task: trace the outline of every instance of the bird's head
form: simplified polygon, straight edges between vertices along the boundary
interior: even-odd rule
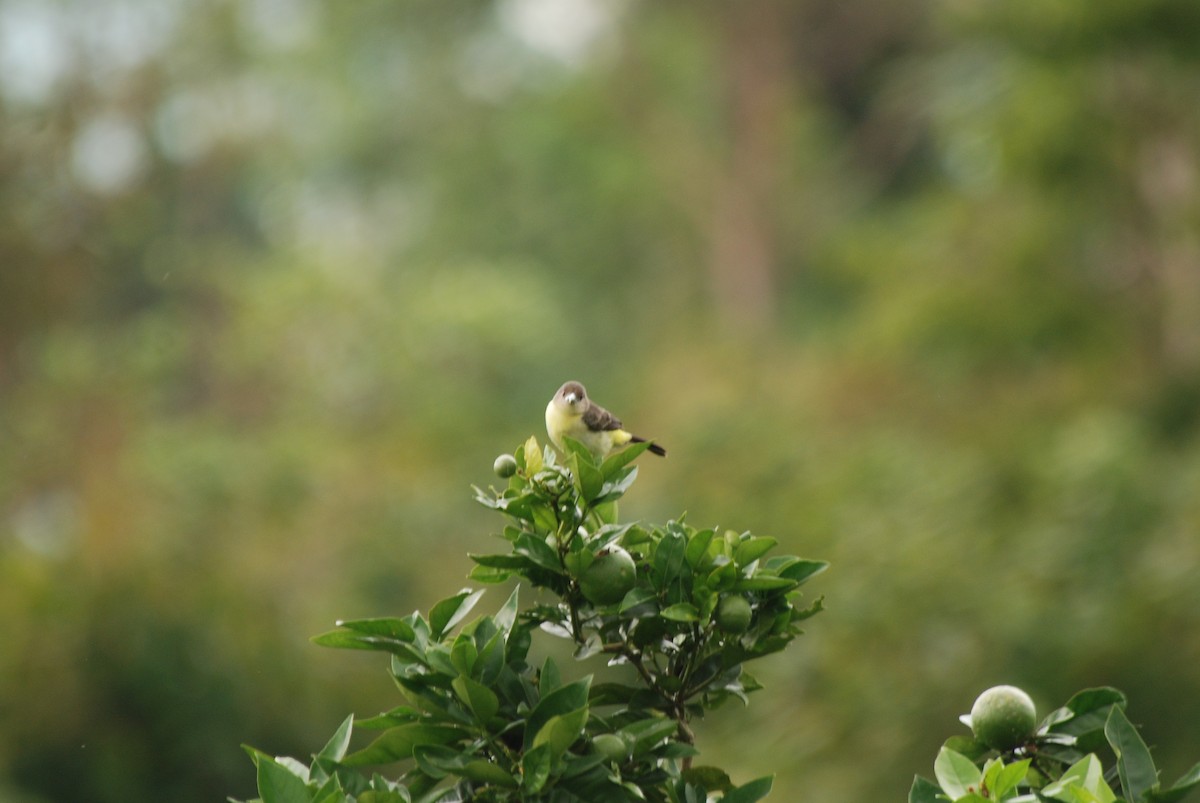
[[[587,399],[586,388],[580,383],[573,380],[562,385],[557,392],[554,399],[556,405],[575,414],[581,414],[586,409]]]

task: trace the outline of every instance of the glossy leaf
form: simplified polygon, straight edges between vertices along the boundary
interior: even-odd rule
[[[552,763],[551,746],[546,743],[536,748],[526,750],[521,761],[521,785],[523,789],[532,794],[539,793],[549,779]]]
[[[600,469],[593,461],[590,452],[580,443],[567,437],[566,442],[573,452],[570,463],[575,476],[575,482],[584,501],[590,502],[599,497],[604,486],[605,478]]]
[[[1132,803],[1141,803],[1147,793],[1158,785],[1158,774],[1149,750],[1137,730],[1128,719],[1121,708],[1113,707],[1109,715],[1104,732],[1117,758],[1117,768],[1124,795]]]
[[[982,774],[978,767],[968,758],[956,752],[942,747],[934,763],[935,776],[943,791],[955,800],[979,789]]]
[[[349,745],[355,719],[354,715],[349,715],[339,726],[331,737],[315,757],[318,761],[322,760],[335,762],[340,760],[345,756]]]
[[[1006,765],[997,760],[990,766],[985,774],[986,785],[990,796],[994,799],[1001,800],[1011,795],[1026,778],[1031,762],[1029,758]]]
[[[587,706],[574,711],[551,717],[540,727],[533,741],[534,749],[548,744],[552,761],[557,759],[576,741],[582,736],[589,714]]]
[[[586,708],[592,676],[588,676],[583,679],[560,687],[543,696],[531,712],[527,720],[525,732],[525,749],[531,748],[538,732],[551,718]]]
[[[1146,797],[1146,803],[1176,803],[1200,787],[1200,764],[1196,764],[1193,768],[1166,790],[1151,791]]]
[[[722,803],[753,803],[765,797],[770,793],[774,780],[773,776],[767,776],[750,782],[744,785],[730,790],[721,797]]]
[[[830,564],[825,561],[801,559],[789,565],[779,572],[779,576],[792,580],[799,584],[803,583],[828,569]]]
[[[694,622],[700,620],[699,610],[693,605],[689,603],[678,603],[663,609],[659,614],[662,618],[674,621],[683,622]]]
[[[631,746],[631,750],[635,755],[649,750],[669,736],[676,733],[678,726],[674,720],[662,718],[644,719],[621,729],[620,734]]]
[[[757,560],[778,544],[777,540],[769,537],[752,537],[740,542],[734,550],[734,561],[741,566],[745,566]]]
[[[1066,770],[1058,780],[1045,786],[1040,792],[1044,797],[1069,803],[1114,803],[1116,796],[1104,780],[1102,764],[1094,754],[1089,754]]]
[[[521,534],[513,547],[516,553],[527,558],[540,567],[555,572],[563,571],[563,564],[557,552],[540,536],[527,534]]]
[[[452,743],[464,737],[465,733],[454,727],[419,724],[409,724],[400,726],[387,730],[365,748],[347,755],[342,763],[348,766],[363,766],[390,763],[412,757],[414,747],[422,745],[443,745]]]
[[[461,776],[470,780],[514,789],[520,786],[513,775],[491,762],[480,759],[474,759],[465,763],[459,772]]]
[[[439,602],[431,609],[429,617],[429,624],[432,636],[437,639],[465,618],[483,595],[483,590],[475,591],[468,589],[464,589],[457,594]]]
[[[908,803],[943,803],[942,791],[940,787],[936,784],[929,780],[920,776],[914,776],[914,780],[909,792],[908,799]]]
[[[312,797],[305,780],[301,778],[273,759],[262,758],[258,761],[257,774],[257,781],[259,794],[263,803],[311,803]]]
[[[725,771],[713,766],[698,766],[681,772],[682,779],[692,785],[703,788],[708,792],[724,792],[733,787],[732,780]]]
[[[454,679],[452,686],[456,694],[471,710],[475,715],[479,722],[485,724],[497,714],[500,706],[499,698],[492,690],[469,677],[461,676]]]
[[[600,467],[600,471],[605,481],[610,481],[625,467],[648,449],[651,444],[647,442],[631,443],[619,451],[612,454],[606,458]]]
[[[684,563],[687,544],[686,536],[678,529],[669,531],[659,542],[653,556],[653,566],[658,586],[665,586],[671,583],[679,574],[680,570]]]

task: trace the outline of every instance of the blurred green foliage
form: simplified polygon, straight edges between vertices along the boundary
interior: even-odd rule
[[[540,430],[544,404],[565,378],[582,379],[605,405],[670,448],[623,515],[666,518],[684,507],[700,527],[735,522],[838,567],[818,582],[830,609],[800,655],[767,658],[757,673],[780,704],[726,712],[699,728],[700,747],[742,779],[778,770],[777,799],[899,800],[968,696],[990,683],[1018,683],[1041,702],[1107,683],[1128,691],[1168,777],[1200,751],[1200,584],[1200,192],[1200,7],[1188,0],[955,3],[761,0],[744,4],[587,0],[332,2],[309,0],[0,0],[0,612],[0,795],[14,800],[197,801],[252,793],[240,741],[303,756],[352,711],[387,707],[372,668],[307,644],[335,618],[423,608],[461,582],[489,529],[467,492],[499,450]]]

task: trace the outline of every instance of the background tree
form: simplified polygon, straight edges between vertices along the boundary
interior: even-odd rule
[[[765,3],[761,19],[710,4],[541,0],[328,3],[317,0],[3,0],[0,24],[0,609],[8,615],[0,668],[0,782],[10,798],[186,801],[250,795],[240,740],[299,755],[324,739],[346,712],[384,707],[368,661],[348,680],[345,659],[307,646],[333,617],[414,609],[460,581],[484,514],[461,506],[461,488],[495,452],[532,431],[554,387],[576,377],[673,450],[625,516],[730,521],[836,564],[820,590],[836,601],[800,658],[765,658],[760,678],[784,704],[749,709],[753,744],[743,719],[707,721],[703,738],[737,778],[769,773],[768,753],[795,756],[774,787],[779,799],[898,800],[968,698],[989,684],[1019,683],[1040,703],[1107,684],[1128,692],[1166,774],[1175,778],[1197,753],[1200,538],[1196,264],[1197,8],[1184,0],[1070,3]]]

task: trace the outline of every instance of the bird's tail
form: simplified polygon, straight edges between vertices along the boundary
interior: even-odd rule
[[[648,451],[658,456],[665,457],[667,456],[667,452],[665,448],[652,441],[649,441]],[[630,440],[634,443],[638,443],[647,442],[647,439],[637,436],[632,436]]]

